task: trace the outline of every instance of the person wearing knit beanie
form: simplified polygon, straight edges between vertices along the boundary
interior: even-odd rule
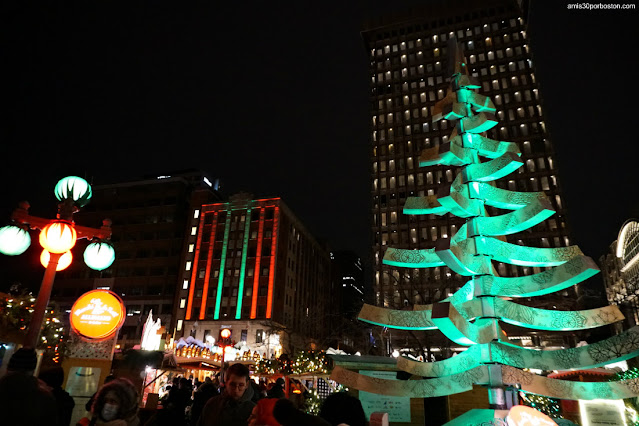
[[[11,357],[7,366],[7,371],[21,372],[26,373],[32,375],[37,365],[37,355],[35,350],[31,348],[20,348]]]
[[[37,363],[37,357],[34,349],[26,348],[21,348],[14,353],[7,366],[7,373],[0,380],[0,412],[2,416],[0,424],[16,426],[47,425],[55,425],[58,421],[58,412],[56,402],[46,383],[33,376]]]

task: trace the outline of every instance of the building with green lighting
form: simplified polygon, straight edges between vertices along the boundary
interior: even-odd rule
[[[113,290],[123,298],[128,314],[119,335],[119,343],[122,350],[140,344],[143,325],[150,311],[155,318],[159,317],[164,326],[173,323],[174,298],[181,272],[184,243],[189,227],[193,207],[221,200],[215,179],[199,170],[183,170],[151,176],[145,176],[137,180],[93,186],[93,197],[90,203],[76,215],[77,222],[99,227],[105,217],[112,220],[112,237],[116,258],[110,267],[100,272],[90,270],[80,262],[73,262],[69,268],[57,273],[51,300],[67,313],[78,296],[97,287]],[[81,259],[84,248],[89,242],[81,239],[71,252],[76,259]]]
[[[280,198],[253,199],[250,194],[241,193],[233,196],[225,203],[205,204],[192,210],[190,227],[186,241],[186,252],[180,272],[182,277],[176,296],[175,316],[177,320],[174,331],[175,338],[190,336],[207,343],[218,337],[220,328],[230,328],[234,342],[243,342],[252,350],[269,357],[283,353],[290,353],[317,342],[327,328],[328,293],[331,286],[329,251],[315,239]]]
[[[465,280],[445,266],[426,269],[400,270],[381,263],[388,246],[406,249],[431,249],[437,239],[454,235],[464,221],[450,214],[411,216],[402,213],[407,196],[435,196],[453,181],[456,167],[442,165],[425,169],[419,167],[421,150],[446,143],[454,125],[445,120],[433,121],[432,107],[445,97],[449,83],[447,42],[454,36],[462,43],[472,76],[480,79],[482,93],[493,99],[497,108],[496,117],[501,124],[487,132],[488,138],[517,142],[525,162],[518,174],[496,181],[497,187],[515,191],[545,191],[557,214],[523,233],[508,237],[508,242],[533,247],[565,247],[570,245],[569,231],[553,147],[547,126],[527,32],[527,2],[490,0],[485,2],[459,1],[434,1],[404,16],[385,17],[369,22],[362,34],[369,58],[371,144],[370,148],[374,285],[374,303],[381,307],[402,308],[439,301],[451,295],[464,284]],[[570,309],[574,299],[571,289],[536,302],[547,308]],[[500,276],[518,276],[536,274],[543,269],[494,262]],[[542,336],[521,336],[523,344],[529,346],[562,346],[571,342],[545,340]]]

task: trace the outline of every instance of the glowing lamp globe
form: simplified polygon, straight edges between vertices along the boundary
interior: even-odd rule
[[[19,255],[25,252],[30,245],[31,239],[28,231],[16,226],[10,225],[0,228],[0,253],[11,256]]]
[[[231,331],[228,329],[222,329],[220,333],[221,337],[227,339],[225,338],[229,338],[231,335]]]
[[[72,255],[70,251],[68,251],[59,258],[58,263],[56,267],[56,271],[60,271],[65,269],[71,264],[72,260]],[[40,257],[40,261],[42,265],[46,268],[49,264],[51,253],[44,249]]]
[[[113,248],[110,244],[103,242],[95,242],[88,245],[84,252],[84,260],[88,267],[97,271],[101,271],[111,266],[115,259],[115,252]]]
[[[72,224],[68,222],[58,220],[60,221],[54,221],[45,226],[40,233],[39,240],[42,247],[51,253],[64,253],[70,250],[75,245],[77,237],[77,234]]]
[[[72,199],[77,206],[82,207],[87,204],[92,196],[92,191],[91,187],[87,181],[77,176],[69,176],[60,180],[56,185],[54,191],[56,198],[61,201]]]

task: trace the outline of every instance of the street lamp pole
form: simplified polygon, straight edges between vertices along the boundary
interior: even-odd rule
[[[37,344],[37,340],[41,330],[45,312],[51,295],[53,285],[59,258],[63,255],[60,253],[51,253],[50,259],[44,274],[40,289],[33,309],[34,309],[27,333],[23,342],[23,346],[29,348],[35,348]]]

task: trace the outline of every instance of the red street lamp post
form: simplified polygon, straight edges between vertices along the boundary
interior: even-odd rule
[[[227,328],[225,328],[220,331],[220,338],[218,344],[222,347],[222,351],[221,368],[224,369],[225,356],[226,348],[231,345],[229,345],[231,334],[231,330]]]
[[[92,194],[90,185],[82,178],[71,176],[59,181],[54,190],[59,201],[57,219],[51,220],[28,215],[29,203],[21,202],[11,215],[12,225],[0,228],[0,252],[6,255],[16,255],[21,254],[28,248],[30,241],[27,230],[32,229],[40,229],[39,241],[42,246],[49,254],[49,259],[35,304],[32,316],[23,346],[35,349],[51,293],[56,271],[60,258],[74,246],[77,240],[82,238],[95,239],[108,248],[103,251],[103,257],[107,252],[111,259],[109,265],[113,262],[114,256],[113,249],[101,240],[109,240],[111,236],[111,220],[103,220],[103,226],[98,229],[75,225],[73,215],[83,206],[87,204]],[[42,258],[46,258],[44,252]]]

